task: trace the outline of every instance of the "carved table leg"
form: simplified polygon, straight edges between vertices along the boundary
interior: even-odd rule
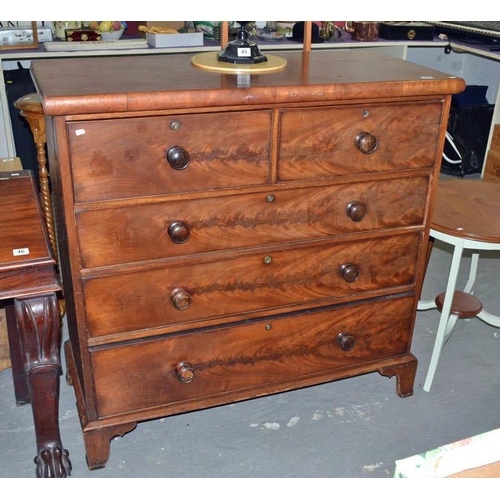
[[[13,305],[8,305],[5,308],[11,362],[13,382],[15,395],[17,405],[27,404],[30,403],[30,396],[27,378],[25,373],[23,356],[19,334]]]
[[[409,360],[403,363],[393,365],[381,368],[378,370],[381,375],[391,377],[395,375],[397,378],[396,391],[399,397],[405,397],[413,395],[413,387],[417,369],[418,361],[413,355],[409,355]]]
[[[60,319],[57,299],[55,293],[47,295],[14,300],[14,306],[26,377],[30,395],[30,400],[32,407],[37,446],[36,471],[36,477],[66,477],[70,475],[72,467],[68,455],[68,451],[62,447],[59,428],[59,384],[61,372],[60,355]]]

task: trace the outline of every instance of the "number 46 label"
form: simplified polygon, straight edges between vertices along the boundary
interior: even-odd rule
[[[29,255],[29,249],[30,248],[27,247],[23,248],[13,249],[13,255],[16,256],[20,256]]]
[[[249,47],[242,47],[237,49],[237,53],[238,57],[250,57],[251,55],[251,51]]]

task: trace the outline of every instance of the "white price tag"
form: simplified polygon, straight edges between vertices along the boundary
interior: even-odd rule
[[[251,55],[251,51],[249,47],[240,47],[242,48],[238,48],[237,53],[238,57],[250,57]]]
[[[28,247],[24,247],[26,248],[13,249],[13,255],[16,256],[20,256],[29,255],[29,249]]]

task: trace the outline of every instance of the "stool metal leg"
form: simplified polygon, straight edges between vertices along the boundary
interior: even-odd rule
[[[500,317],[487,312],[483,309],[477,316],[477,318],[481,319],[481,320],[490,325],[495,327],[500,328]]]
[[[483,309],[480,313],[477,314],[477,317],[486,323],[497,328],[500,327],[500,317],[496,315],[489,313]],[[469,286],[469,282],[473,281],[470,287],[470,293],[472,293],[472,289],[473,283],[475,279],[478,262],[479,255],[480,254],[476,253],[472,255],[471,268],[471,272],[470,276],[469,281],[466,288]]]
[[[455,244],[444,301],[435,342],[429,368],[424,385],[423,390],[429,393],[444,342],[451,333],[449,326],[450,312],[457,281],[458,273],[463,252],[463,241],[459,240]],[[450,326],[454,326],[455,322]]]
[[[417,307],[418,310],[421,311],[428,310],[436,308],[435,300],[428,300],[424,301],[419,301]]]

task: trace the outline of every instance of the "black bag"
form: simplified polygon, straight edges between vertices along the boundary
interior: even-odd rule
[[[25,68],[18,62],[18,69],[4,71],[4,78],[9,110],[12,125],[13,135],[16,151],[16,155],[20,158],[24,169],[31,170],[39,188],[38,165],[36,147],[34,142],[34,138],[27,121],[20,115],[20,111],[14,106],[14,102],[25,95],[36,91],[29,70]]]
[[[452,175],[463,176],[482,172],[486,151],[487,143],[493,115],[494,105],[488,104],[485,97],[487,88],[482,86],[470,86],[461,94],[453,98],[447,127],[448,139],[445,145],[441,172]],[[461,161],[457,162],[459,156]]]

